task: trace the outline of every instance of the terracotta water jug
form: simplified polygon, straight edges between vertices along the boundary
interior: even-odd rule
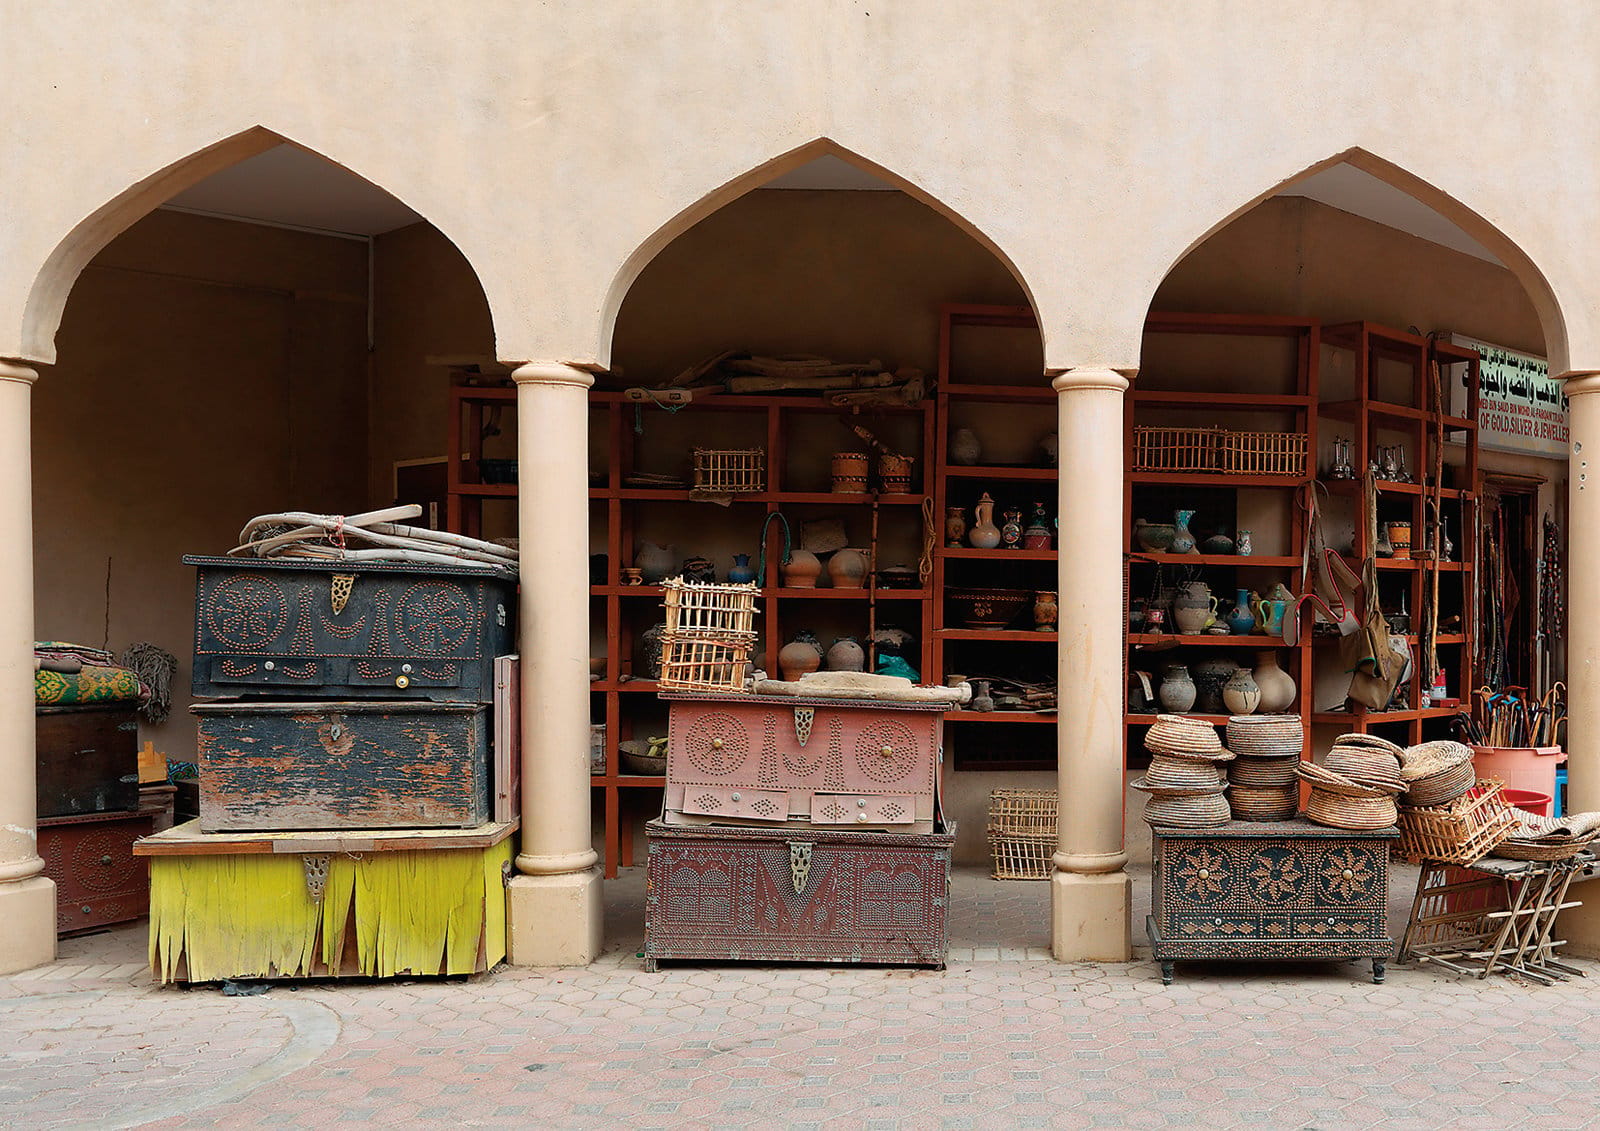
[[[993,523],[994,500],[986,491],[974,507],[974,522],[968,533],[969,542],[975,548],[992,549],[998,546],[1001,540],[1001,530]]]
[[[1287,711],[1295,699],[1297,687],[1294,679],[1279,666],[1277,650],[1267,649],[1257,652],[1257,665],[1252,673],[1260,692],[1259,710],[1264,713],[1275,714]]]
[[[868,567],[867,555],[858,549],[845,548],[836,551],[830,558],[826,567],[832,588],[860,588],[864,586]]]
[[[1224,703],[1229,713],[1235,715],[1246,715],[1254,713],[1259,707],[1261,700],[1261,692],[1249,669],[1240,667],[1224,686],[1222,695]]]
[[[1172,713],[1186,713],[1194,706],[1197,694],[1195,685],[1187,667],[1181,664],[1174,664],[1166,667],[1162,681],[1157,692],[1158,701],[1165,710]]]
[[[793,549],[788,561],[781,564],[781,570],[783,585],[788,588],[815,588],[822,570],[822,564],[815,554],[803,549]]]
[[[855,638],[846,636],[837,639],[825,654],[824,663],[825,670],[839,672],[862,672],[865,667],[865,651]]]
[[[824,658],[823,650],[815,635],[808,630],[799,630],[789,643],[785,644],[778,654],[778,661],[783,680],[793,681],[820,668]]]
[[[1175,623],[1180,634],[1191,635],[1203,633],[1206,628],[1214,622],[1219,603],[1205,582],[1195,581],[1183,587],[1172,603]]]

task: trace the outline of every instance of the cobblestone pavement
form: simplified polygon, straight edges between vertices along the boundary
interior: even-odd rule
[[[563,972],[502,968],[482,977],[439,982],[278,984],[264,997],[224,997],[215,987],[155,988],[143,968],[143,926],[65,942],[57,965],[0,980],[0,1124],[21,1127],[171,1127],[455,1125],[569,1127],[1216,1127],[1557,1128],[1593,1126],[1600,1031],[1588,978],[1544,989],[1498,978],[1483,982],[1392,966],[1387,985],[1370,985],[1365,965],[1180,966],[1177,984],[1163,988],[1148,956],[1127,965],[1061,965],[1037,959],[1048,892],[1043,884],[998,884],[964,873],[953,884],[952,963],[947,971],[679,966],[646,975],[636,957],[638,874],[611,885],[613,948],[591,968]]]

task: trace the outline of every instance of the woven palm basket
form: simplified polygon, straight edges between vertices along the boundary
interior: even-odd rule
[[[1442,806],[1470,791],[1477,782],[1474,764],[1469,760],[1459,764],[1407,782],[1406,803],[1411,806],[1432,807]],[[1402,777],[1406,773],[1403,766]]]
[[[1330,827],[1356,831],[1381,829],[1394,825],[1398,819],[1398,809],[1391,793],[1361,785],[1313,763],[1302,763],[1298,768],[1299,776],[1313,787],[1305,808],[1305,816],[1313,822]]]
[[[1210,759],[1201,760],[1187,757],[1173,757],[1159,754],[1153,756],[1144,778],[1145,783],[1153,788],[1190,789],[1207,789],[1223,784],[1227,781],[1223,766]]]
[[[1338,737],[1334,743],[1335,747],[1341,746],[1358,747],[1382,751],[1390,754],[1397,760],[1402,758],[1405,750],[1394,743],[1375,735],[1350,733]]]
[[[1271,715],[1267,716],[1235,716],[1230,718],[1227,728],[1227,747],[1239,755],[1278,756],[1299,755],[1304,745],[1304,729],[1298,716]]]
[[[1386,752],[1365,748],[1336,745],[1326,757],[1323,764],[1326,769],[1357,784],[1396,793],[1402,792],[1404,788],[1398,761]]]
[[[1274,789],[1297,788],[1299,758],[1286,757],[1264,758],[1249,758],[1241,756],[1229,766],[1227,772],[1230,786],[1260,789]]]
[[[1179,790],[1149,784],[1144,778],[1131,783],[1130,787],[1151,794],[1144,809],[1143,820],[1153,825],[1195,828],[1211,827],[1226,823],[1230,818],[1229,806],[1224,793],[1225,786],[1219,785],[1204,789]]]
[[[1245,821],[1281,821],[1293,818],[1298,811],[1299,791],[1297,784],[1291,784],[1287,787],[1255,788],[1234,784],[1229,788],[1228,801],[1234,819]]]
[[[1183,757],[1216,757],[1224,752],[1222,743],[1214,726],[1203,721],[1178,716],[1162,714],[1146,733],[1145,746],[1152,753]]]

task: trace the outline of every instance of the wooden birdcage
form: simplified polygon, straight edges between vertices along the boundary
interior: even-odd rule
[[[764,488],[765,451],[761,448],[728,450],[696,448],[694,452],[694,491],[711,494],[736,494],[761,492]]]
[[[1298,477],[1306,475],[1308,439],[1304,433],[1239,431],[1229,431],[1222,433],[1222,471],[1235,474]]]
[[[750,584],[697,583],[678,577],[665,580],[665,620],[659,688],[668,691],[743,691],[751,669],[751,654],[757,635],[754,629],[756,585]]]
[[[1224,431],[1217,428],[1139,426],[1134,428],[1134,471],[1186,473],[1216,471],[1220,463],[1220,438]]]
[[[992,791],[986,833],[992,859],[991,877],[995,879],[1048,879],[1053,871],[1053,857],[1057,847],[1058,795],[1054,790],[1003,789]]]

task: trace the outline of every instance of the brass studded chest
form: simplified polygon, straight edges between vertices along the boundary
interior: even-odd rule
[[[753,696],[671,695],[664,820],[675,825],[782,825],[918,833],[932,833],[942,751],[943,704]]]
[[[1371,958],[1375,983],[1383,980],[1385,964],[1395,948],[1387,924],[1389,846],[1398,836],[1397,828],[1362,832],[1326,828],[1299,818],[1282,822],[1232,822],[1212,829],[1152,828],[1154,867],[1151,916],[1146,922],[1155,957],[1161,963],[1164,982],[1171,982],[1174,960],[1347,960]]]

